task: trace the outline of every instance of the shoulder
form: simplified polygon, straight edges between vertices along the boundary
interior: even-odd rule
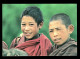
[[[77,50],[77,42],[73,39],[71,39],[68,43],[69,47],[67,48],[74,52],[78,51]]]
[[[76,42],[73,40],[68,43],[69,45],[66,49],[66,53],[64,53],[70,56],[77,56],[77,42]]]
[[[49,40],[46,35],[45,36],[42,32],[40,35],[41,38],[45,40]]]
[[[13,39],[12,43],[17,43],[20,39],[22,37],[17,37]]]
[[[41,36],[39,37],[41,37],[41,41],[46,42],[44,43],[48,46],[52,46],[52,44],[48,38],[42,33],[41,32]]]
[[[67,49],[69,56],[77,56],[77,46],[76,45],[72,45]]]
[[[10,46],[10,48],[15,48],[13,47],[17,46],[18,42],[20,41],[21,37],[18,37],[14,38]]]
[[[73,46],[77,47],[77,42],[73,39],[71,37],[71,41],[70,39],[69,44],[71,44],[71,46]]]
[[[23,33],[21,33],[20,36],[17,37],[12,40],[15,41],[19,41],[23,36],[24,38]]]
[[[17,37],[16,40],[16,42],[19,42],[21,38],[22,37]]]

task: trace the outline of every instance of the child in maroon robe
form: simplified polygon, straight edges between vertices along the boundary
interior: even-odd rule
[[[18,37],[13,40],[11,44],[10,48],[17,48],[23,50],[27,52],[29,56],[46,56],[50,54],[51,52],[52,45],[50,41],[45,35],[41,33],[41,34],[38,33],[41,28],[42,28],[43,24],[43,19],[40,9],[36,7],[29,7],[27,8],[26,8],[22,14],[21,19],[21,29],[23,33],[23,36],[22,37]]]

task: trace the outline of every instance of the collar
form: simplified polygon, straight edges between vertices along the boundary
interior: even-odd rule
[[[40,35],[38,32],[35,36],[30,39],[28,39],[25,37],[24,36],[25,40],[26,41],[36,39],[41,36]]]

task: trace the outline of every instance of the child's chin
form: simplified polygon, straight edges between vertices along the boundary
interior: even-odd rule
[[[58,45],[62,45],[62,43],[55,43]]]
[[[33,37],[26,37],[27,39],[31,39]]]

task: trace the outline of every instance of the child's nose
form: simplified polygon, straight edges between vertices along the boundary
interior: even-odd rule
[[[26,25],[25,30],[30,30],[28,25],[27,27]]]
[[[58,34],[55,30],[54,33],[54,37],[58,36]]]

